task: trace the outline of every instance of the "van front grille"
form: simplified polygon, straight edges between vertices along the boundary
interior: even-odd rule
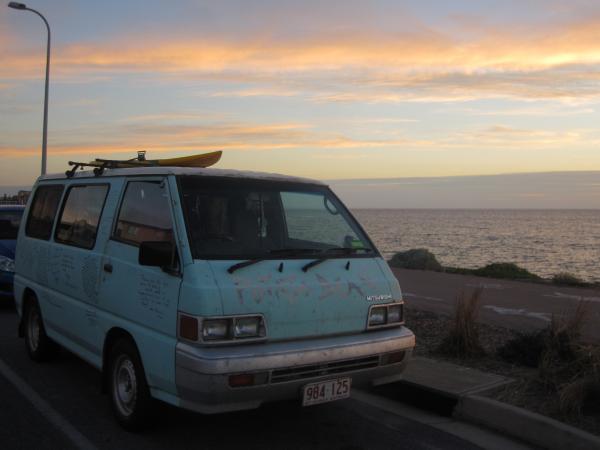
[[[359,370],[373,368],[379,366],[379,356],[371,356],[362,358],[319,364],[300,366],[288,369],[274,370],[271,375],[271,383],[280,383],[304,379]]]

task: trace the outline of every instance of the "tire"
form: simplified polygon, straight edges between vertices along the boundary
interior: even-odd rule
[[[138,431],[144,429],[150,422],[154,405],[148,387],[143,366],[136,347],[130,339],[120,339],[114,345],[109,352],[108,375],[109,399],[111,408],[119,424],[128,431]]]
[[[24,325],[24,333],[26,348],[31,359],[38,362],[49,361],[56,355],[57,346],[46,334],[39,305],[36,299],[32,298],[28,303],[25,310]]]

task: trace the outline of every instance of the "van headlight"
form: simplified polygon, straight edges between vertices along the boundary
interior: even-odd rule
[[[15,261],[12,259],[5,256],[0,255],[0,271],[14,273],[15,271]]]
[[[179,315],[179,337],[190,341],[212,343],[225,343],[239,341],[252,341],[265,339],[267,334],[265,321],[262,315],[251,315],[219,317],[201,318],[181,313]]]
[[[380,328],[402,325],[404,323],[403,310],[404,302],[396,302],[394,303],[379,305],[372,305],[369,310],[367,325],[367,329]]]
[[[386,322],[387,308],[382,306],[383,307],[371,307],[369,315],[369,326],[375,326],[384,325]]]
[[[238,338],[259,337],[264,336],[264,329],[263,320],[261,316],[253,316],[249,317],[240,317],[234,319],[234,337]]]
[[[202,323],[202,336],[203,340],[218,340],[227,339],[229,332],[229,319],[211,319],[209,320],[204,320]]]

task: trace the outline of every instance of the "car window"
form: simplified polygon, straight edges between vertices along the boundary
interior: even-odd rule
[[[22,217],[23,210],[0,210],[0,240],[17,240],[18,232]]]
[[[56,241],[66,244],[91,249],[95,244],[98,226],[99,221],[108,190],[108,185],[75,185],[70,188],[67,194],[55,236]]]
[[[173,241],[172,223],[167,189],[163,182],[155,181],[137,181],[128,183],[122,202],[113,238],[135,245],[145,241]]]
[[[39,186],[36,190],[30,209],[25,231],[27,236],[40,239],[48,240],[51,236],[52,228],[60,200],[63,190],[63,185],[48,185],[46,186]]]

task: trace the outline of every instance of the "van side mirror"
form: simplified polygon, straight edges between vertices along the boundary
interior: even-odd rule
[[[177,252],[174,243],[170,241],[145,241],[140,243],[138,261],[140,265],[147,266],[151,266],[165,268],[172,268],[176,265],[177,257]]]

